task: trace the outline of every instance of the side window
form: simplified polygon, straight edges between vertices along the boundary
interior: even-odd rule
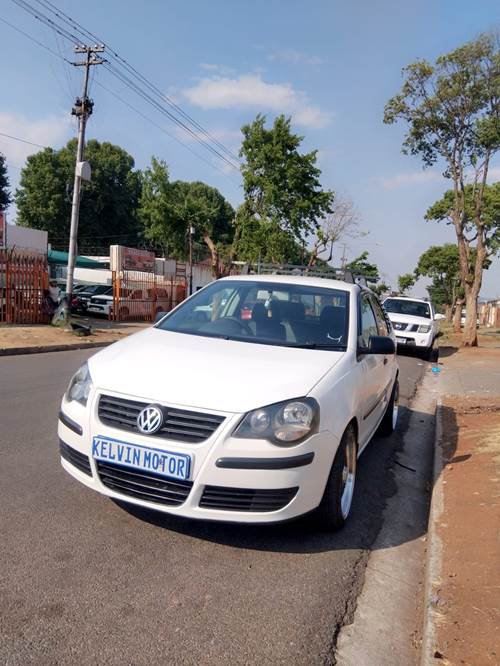
[[[360,329],[358,337],[358,343],[360,347],[367,348],[369,344],[369,337],[378,335],[378,331],[376,319],[372,309],[368,295],[362,295],[360,304],[361,310],[361,314]]]
[[[376,298],[372,298],[371,302],[376,319],[379,331],[379,335],[385,336],[389,336],[389,330],[386,318],[380,304]]]

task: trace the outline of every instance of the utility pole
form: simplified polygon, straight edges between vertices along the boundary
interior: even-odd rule
[[[90,171],[87,164],[86,168],[83,161],[85,140],[85,130],[88,117],[92,114],[93,106],[93,101],[88,98],[88,87],[90,66],[101,65],[104,61],[95,54],[104,52],[104,45],[87,46],[83,45],[78,45],[74,47],[75,54],[86,54],[86,60],[72,63],[77,67],[84,67],[84,79],[82,96],[76,99],[72,112],[78,119],[78,139],[72,202],[67,274],[66,289],[66,296],[64,306],[64,318],[67,323],[70,315],[73,286],[73,279],[76,255],[77,237],[79,217],[81,180],[90,180]]]
[[[341,268],[344,269],[346,265],[347,256],[346,255],[346,243],[343,243],[343,252],[341,260]]]

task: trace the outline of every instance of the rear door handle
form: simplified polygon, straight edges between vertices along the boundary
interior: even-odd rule
[[[385,365],[389,362],[388,361],[387,357],[384,357],[383,362],[384,366]]]

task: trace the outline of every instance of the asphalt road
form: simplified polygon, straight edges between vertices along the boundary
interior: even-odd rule
[[[58,405],[71,373],[91,354],[89,350],[0,358],[0,663],[8,665],[99,664],[127,665],[178,664],[330,664],[337,633],[350,614],[362,585],[369,549],[381,525],[384,502],[395,490],[389,467],[409,414],[403,408],[400,433],[388,439],[375,439],[360,460],[355,501],[349,525],[336,535],[321,533],[306,519],[280,526],[250,527],[191,522],[119,505],[83,487],[60,468],[56,432]],[[400,357],[402,405],[408,405],[426,365],[413,357]]]

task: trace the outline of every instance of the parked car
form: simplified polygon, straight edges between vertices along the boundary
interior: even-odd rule
[[[464,307],[461,311],[461,317],[460,324],[461,322],[461,327],[465,326],[466,316],[466,310]],[[480,321],[478,317],[476,320],[476,328],[478,328],[480,324]]]
[[[88,285],[86,289],[80,290],[76,293],[73,293],[71,308],[72,312],[84,314],[87,312],[88,306],[92,297],[100,295],[108,295],[113,293],[113,288],[109,285],[104,285]]]
[[[169,295],[165,288],[147,289],[138,288],[134,289],[122,288],[120,292],[120,297],[118,305],[118,313],[119,317],[124,319],[130,316],[146,317],[152,315],[153,317],[160,313],[168,311],[170,303]],[[109,317],[111,315],[114,305],[113,289],[109,293],[101,294],[91,297],[86,310],[90,313]]]
[[[235,276],[215,281],[194,294],[150,328],[126,338],[93,356],[74,375],[62,400],[58,430],[62,463],[66,471],[90,488],[117,500],[189,518],[248,523],[269,523],[294,518],[314,510],[324,527],[339,529],[349,516],[353,499],[358,458],[377,431],[387,436],[395,429],[398,415],[398,372],[394,334],[378,300],[367,288],[335,279],[282,276]],[[246,303],[253,303],[251,321],[240,318]],[[210,320],[199,316],[210,305]]]
[[[416,349],[425,360],[432,360],[437,353],[434,344],[438,331],[438,321],[445,319],[444,315],[435,312],[433,304],[427,300],[404,297],[388,297],[383,302],[383,306],[388,315],[395,333],[397,344],[402,347]]]

